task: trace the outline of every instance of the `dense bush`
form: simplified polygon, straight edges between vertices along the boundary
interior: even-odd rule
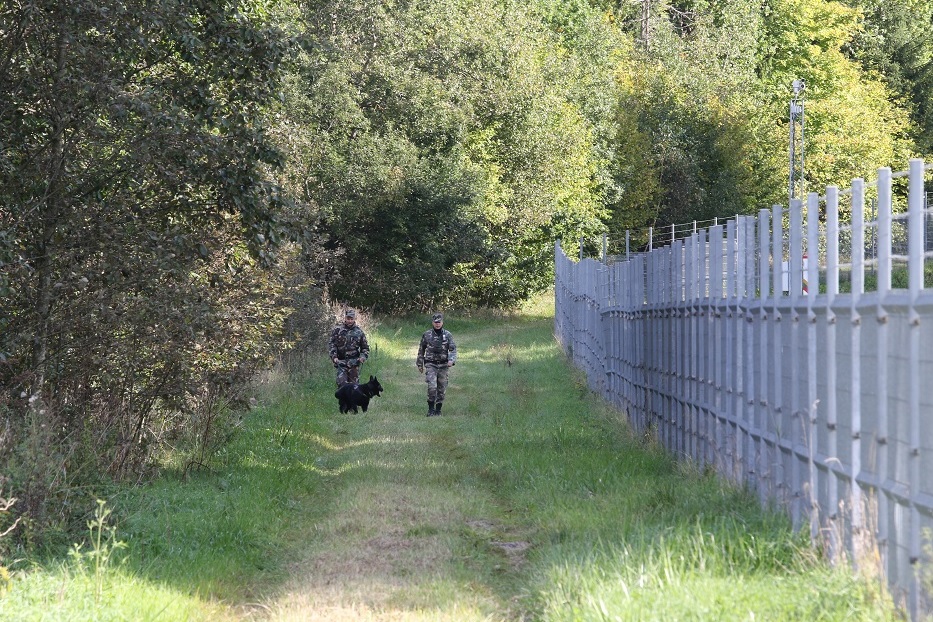
[[[206,434],[192,423],[196,415],[219,407],[217,396],[237,386],[280,347],[284,272],[289,252],[274,256],[280,196],[267,171],[279,163],[278,153],[265,134],[265,109],[277,86],[278,66],[288,48],[287,40],[253,7],[210,2],[7,2],[0,13],[0,244],[0,315],[0,378],[5,394],[0,466],[20,500],[15,508],[30,518],[20,529],[27,537],[68,527],[74,501],[107,477],[136,478],[146,474],[153,454],[169,434]]]

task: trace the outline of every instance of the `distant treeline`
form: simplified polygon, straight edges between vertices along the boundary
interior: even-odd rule
[[[328,324],[327,304],[335,300],[383,313],[474,306],[516,306],[551,284],[553,243],[556,238],[624,240],[624,229],[743,213],[784,200],[787,186],[788,105],[792,80],[806,80],[807,184],[844,184],[881,166],[903,168],[910,155],[928,153],[933,142],[931,53],[933,0],[688,0],[683,2],[584,0],[195,0],[10,0],[0,5],[0,498],[18,498],[11,511],[0,513],[0,533],[19,516],[26,516],[12,536],[35,543],[70,522],[98,480],[144,477],[168,444],[189,456],[183,470],[203,465],[236,427],[223,413],[239,385],[284,352],[300,350]]]

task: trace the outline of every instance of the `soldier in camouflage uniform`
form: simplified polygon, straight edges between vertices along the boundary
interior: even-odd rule
[[[352,309],[346,309],[344,323],[338,325],[333,329],[329,342],[329,351],[330,357],[337,371],[336,382],[338,388],[349,383],[358,384],[360,367],[369,355],[369,347],[366,336],[360,327],[356,325],[356,312]]]
[[[443,327],[443,314],[435,313],[432,318],[432,328],[424,333],[420,342],[416,363],[420,373],[424,373],[428,387],[427,391],[428,405],[427,417],[440,416],[448,381],[448,369],[455,364],[457,357],[457,349],[452,334]]]

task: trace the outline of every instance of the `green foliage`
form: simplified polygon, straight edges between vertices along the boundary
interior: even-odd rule
[[[818,190],[829,184],[846,185],[855,176],[871,177],[879,166],[902,167],[911,154],[910,121],[891,90],[875,74],[863,72],[845,53],[860,32],[859,12],[837,2],[821,0],[773,0],[762,5],[746,0],[724,0],[715,2],[650,3],[645,29],[634,22],[641,17],[611,3],[605,6],[625,37],[630,32],[637,45],[620,48],[624,59],[617,72],[621,89],[615,127],[616,147],[613,165],[616,186],[627,191],[605,197],[613,215],[608,221],[612,241],[619,245],[626,229],[731,216],[786,201],[788,121],[786,113],[793,79],[806,80],[806,187]]]
[[[272,304],[283,288],[263,267],[277,261],[272,251],[281,239],[277,216],[282,197],[268,174],[281,160],[266,133],[268,105],[278,87],[278,67],[290,43],[264,20],[264,4],[257,2],[11,2],[0,7],[0,286],[0,351],[6,364],[0,367],[0,380],[13,399],[2,423],[11,432],[0,445],[0,470],[16,474],[10,481],[37,534],[72,512],[63,501],[100,473],[121,477],[140,477],[165,433],[187,433],[186,418],[210,386],[230,387],[266,361],[277,341],[276,322],[285,311]]]
[[[451,303],[512,304],[544,286],[551,271],[546,259],[556,233],[598,229],[594,157],[589,122],[557,86],[566,75],[554,39],[519,6],[454,1],[421,5],[378,5],[337,1],[312,6],[303,17],[305,46],[287,90],[290,122],[300,137],[288,140],[295,158],[288,180],[306,206],[307,228],[320,232],[329,254],[316,271],[335,297],[383,309],[424,308]]]
[[[933,17],[933,4],[927,0],[854,0],[845,3],[853,8],[860,9],[862,14],[861,26],[845,49],[869,72],[876,73],[907,107],[916,126],[918,147],[922,153],[929,153],[933,147],[933,99],[933,33],[930,28]]]
[[[846,187],[853,177],[873,178],[878,167],[903,168],[911,153],[911,145],[906,138],[911,128],[906,111],[893,103],[894,95],[877,76],[860,72],[858,65],[846,57],[844,50],[858,31],[858,11],[829,0],[777,0],[769,3],[764,15],[764,28],[761,52],[762,80],[771,95],[771,108],[776,112],[786,108],[788,86],[794,78],[806,80],[806,179],[808,189],[821,190],[831,184]]]
[[[774,198],[779,172],[774,160],[758,153],[762,133],[771,132],[760,102],[762,94],[757,77],[755,60],[762,21],[756,3],[737,1],[671,7],[667,17],[662,13],[653,16],[650,46],[629,47],[617,73],[621,90],[616,121],[616,144],[615,175],[619,186],[628,189],[613,202],[610,225],[613,242],[624,240],[625,229],[731,216],[750,211],[757,204]]]
[[[102,595],[105,576],[111,569],[115,552],[127,547],[126,542],[116,539],[116,527],[109,522],[113,510],[105,506],[107,501],[98,499],[93,519],[86,522],[89,532],[89,549],[84,551],[84,544],[74,544],[69,552],[74,568],[80,573],[90,573],[94,587],[95,600],[99,603]]]

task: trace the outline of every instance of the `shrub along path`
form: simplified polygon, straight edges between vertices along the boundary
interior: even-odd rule
[[[152,619],[386,620],[880,620],[896,618],[894,608],[876,581],[827,568],[781,517],[761,511],[753,498],[687,466],[676,464],[648,441],[631,437],[622,417],[591,396],[552,338],[552,308],[507,317],[447,318],[460,350],[442,417],[426,418],[425,387],[413,363],[424,321],[384,320],[367,328],[374,351],[363,375],[376,374],[386,389],[365,414],[338,414],[331,370],[321,366],[302,381],[273,381],[233,442],[204,469],[185,479],[168,477],[146,487],[122,492],[113,499],[121,519],[119,533],[129,544],[129,565],[112,578],[106,602],[98,598],[93,619],[117,618],[151,600]]]

